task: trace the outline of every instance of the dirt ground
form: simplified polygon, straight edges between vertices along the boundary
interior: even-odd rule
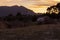
[[[60,40],[60,23],[56,24],[47,24],[39,25],[35,25],[27,27],[19,28],[6,29],[0,29],[0,40]]]

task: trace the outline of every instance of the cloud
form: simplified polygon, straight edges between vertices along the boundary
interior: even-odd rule
[[[43,6],[49,6],[53,5],[57,3],[56,1],[48,0],[41,0],[37,1],[34,1],[34,4],[32,5]]]
[[[60,0],[52,0],[55,1],[60,2]]]
[[[55,4],[60,0],[0,0],[0,4],[3,5],[22,5],[27,6],[31,5],[42,6],[50,6]]]
[[[21,5],[33,10],[37,12],[40,12],[39,10],[41,10],[41,12],[44,11],[45,11],[48,6],[50,6],[54,5],[59,2],[60,2],[60,0],[0,0],[0,6],[8,6],[17,5],[21,6]],[[45,10],[42,10],[43,9]]]

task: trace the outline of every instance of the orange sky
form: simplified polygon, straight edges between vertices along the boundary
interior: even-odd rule
[[[0,0],[0,6],[10,6],[17,5],[21,6],[21,5],[26,7],[32,10],[37,13],[41,13],[39,12],[43,13],[46,12],[47,7],[54,5],[59,2],[60,2],[60,0]]]

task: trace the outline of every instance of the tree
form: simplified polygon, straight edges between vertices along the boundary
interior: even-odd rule
[[[14,15],[10,14],[4,18],[4,20],[11,21],[13,21],[13,16]]]
[[[60,15],[60,3],[57,3],[57,5],[54,5],[47,8],[47,12],[45,13],[50,14],[47,16],[50,16],[52,18],[58,18]]]
[[[22,16],[22,14],[18,12],[16,15],[17,16]]]
[[[49,6],[47,9],[47,13],[50,13],[51,8]]]
[[[60,10],[60,3],[57,3],[56,7]]]
[[[59,12],[58,8],[54,5],[55,6],[48,7],[47,9],[47,13],[51,13],[50,14],[54,13],[58,14]]]
[[[22,14],[18,12],[16,15],[16,19],[20,20],[21,22],[22,18]]]

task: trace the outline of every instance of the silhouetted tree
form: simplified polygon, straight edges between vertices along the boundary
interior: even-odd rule
[[[55,6],[48,7],[47,9],[47,13],[51,13],[50,14],[54,13],[58,14],[59,12],[58,8],[54,5]]]
[[[35,22],[37,20],[38,16],[37,15],[33,15],[35,16],[32,16],[32,21]]]
[[[14,21],[12,20],[14,19],[12,14],[10,14],[3,19],[5,20],[10,21]]]
[[[48,7],[47,9],[47,13],[50,13],[51,8]]]
[[[22,15],[19,11],[16,15],[16,19],[20,20],[21,22],[22,18]]]
[[[22,14],[18,12],[16,15],[17,16],[22,16]]]
[[[60,10],[60,3],[57,3],[56,7]]]
[[[54,5],[47,8],[47,13],[51,14],[50,15],[50,17],[57,18],[59,18],[60,16],[60,3],[57,3],[57,5]]]

